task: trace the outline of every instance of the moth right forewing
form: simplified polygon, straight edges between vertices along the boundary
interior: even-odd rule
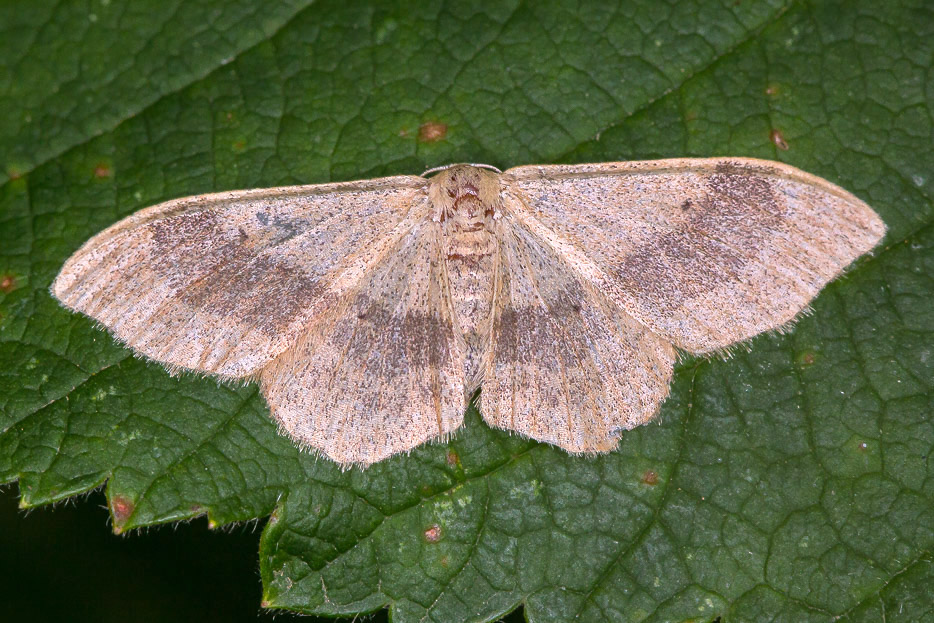
[[[232,378],[252,374],[288,346],[305,322],[325,306],[339,276],[348,282],[353,276],[352,267],[365,262],[360,257],[378,249],[414,208],[425,205],[423,178],[404,176],[367,182],[229,192],[170,201],[136,213],[89,240],[64,266],[51,290],[64,304],[101,322],[119,339],[145,355],[170,366],[211,372]]]
[[[536,218],[562,239],[578,246],[600,271],[599,286],[638,320],[691,352],[710,352],[769,329],[779,328],[796,316],[828,281],[877,243],[886,229],[876,214],[859,199],[829,182],[779,163],[745,159],[682,159],[664,161],[516,167],[503,174],[525,198]]]

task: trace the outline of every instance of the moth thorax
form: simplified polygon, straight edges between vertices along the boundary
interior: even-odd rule
[[[457,165],[441,172],[430,180],[429,195],[438,213],[438,220],[445,224],[447,229],[453,233],[485,230],[489,231],[500,204],[500,182],[499,175],[492,171],[469,165]]]

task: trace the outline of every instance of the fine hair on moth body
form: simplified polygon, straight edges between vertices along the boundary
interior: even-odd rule
[[[52,286],[53,295],[70,309],[90,316],[139,354],[175,370],[192,370],[228,379],[257,379],[279,429],[301,446],[321,452],[342,465],[369,465],[433,439],[444,439],[460,427],[467,402],[480,388],[479,410],[486,423],[584,455],[612,451],[625,431],[653,419],[667,395],[677,353],[722,355],[761,332],[785,330],[827,283],[881,240],[886,227],[869,206],[836,185],[782,163],[744,158],[714,158],[513,167],[504,171],[485,164],[455,164],[406,175],[351,182],[225,192],[176,199],[136,212],[90,239],[68,259]]]

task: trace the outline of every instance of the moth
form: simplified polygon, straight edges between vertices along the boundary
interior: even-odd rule
[[[480,387],[479,410],[487,424],[558,446],[572,453],[603,453],[616,448],[622,432],[652,420],[667,395],[677,351],[707,355],[794,321],[823,286],[881,240],[886,226],[868,205],[830,182],[775,161],[713,158],[548,166],[521,166],[503,171],[484,165],[456,164],[415,175],[352,182],[227,192],[177,199],[136,212],[90,239],[65,264],[51,288],[55,297],[70,309],[90,316],[138,353],[166,365],[170,371],[191,370],[228,379],[257,379],[279,429],[301,446],[319,451],[342,465],[368,465],[457,430],[468,402]]]

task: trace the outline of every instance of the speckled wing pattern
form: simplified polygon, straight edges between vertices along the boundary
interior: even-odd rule
[[[383,252],[355,288],[336,301],[332,309],[310,325],[295,345],[262,372],[261,383],[273,416],[293,438],[322,451],[341,464],[369,464],[455,430],[461,425],[464,409],[464,358],[460,334],[455,321],[441,255],[440,226],[429,218],[419,218],[394,245]]]
[[[481,414],[489,424],[585,454],[613,450],[622,431],[651,420],[667,394],[677,348],[701,354],[714,352],[768,330],[781,328],[803,311],[823,286],[880,241],[886,227],[867,205],[833,184],[780,163],[746,159],[679,160],[519,167],[500,173],[479,165],[452,165],[431,178],[403,176],[347,183],[240,191],[178,199],[140,211],[93,237],[66,262],[51,291],[65,306],[94,318],[134,350],[175,370],[188,369],[231,378],[257,378],[279,428],[302,446],[312,447],[344,465],[367,465],[458,429],[467,397],[481,384]]]
[[[579,252],[579,269],[587,272],[593,285],[614,301],[622,311],[676,346],[693,353],[710,353],[792,321],[823,287],[855,259],[875,247],[886,228],[872,209],[853,195],[827,181],[784,164],[760,160],[714,158],[592,164],[516,167],[503,173],[504,183],[529,213],[562,244]]]
[[[394,228],[402,224],[426,180],[411,175],[363,182],[236,191],[174,200],[137,212],[93,237],[65,263],[51,290],[64,305],[94,318],[137,352],[175,368],[196,370],[233,378],[254,375],[294,341],[309,321],[326,308],[346,284],[359,277],[369,256],[386,244]]]

